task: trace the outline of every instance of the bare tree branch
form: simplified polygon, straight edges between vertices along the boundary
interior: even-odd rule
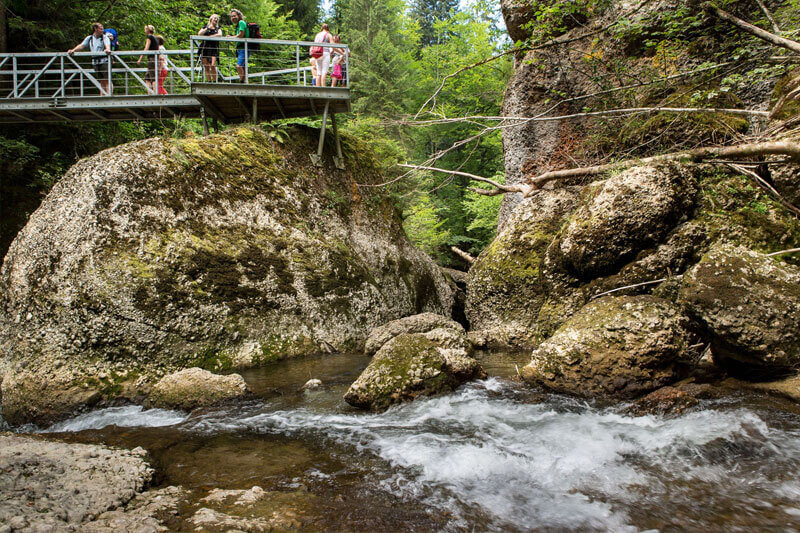
[[[667,281],[667,278],[660,278],[662,279],[653,280],[620,287],[607,291],[597,294],[591,297],[590,301],[601,297],[610,294],[631,288],[636,288],[649,285],[663,283],[661,282]]]
[[[781,33],[781,30],[767,7],[762,0],[755,0],[763,12],[770,22],[774,31],[777,33]]]
[[[575,113],[566,115],[525,117],[519,116],[470,116],[423,120],[400,121],[401,124],[412,126],[426,126],[430,125],[481,120],[500,121],[515,121],[518,126],[528,122],[541,122],[567,120],[577,118],[610,116],[628,114],[632,115],[664,112],[673,113],[721,113],[750,116],[769,116],[770,112],[744,109],[710,108],[683,108],[661,107],[643,107],[639,108],[627,108]]]
[[[426,109],[431,102],[435,102],[437,96],[443,89],[448,80],[466,71],[488,63],[515,52],[522,51],[531,51],[538,50],[582,40],[595,35],[606,31],[618,23],[623,17],[621,16],[616,18],[608,24],[596,30],[590,31],[577,36],[571,37],[566,34],[555,38],[542,44],[531,47],[515,47],[498,54],[472,64],[461,68],[454,72],[445,76],[439,86],[434,92],[423,104],[415,115],[415,120]],[[638,5],[634,10],[627,14],[627,16],[632,16],[649,4],[653,0],[645,0]]]
[[[771,253],[765,255],[768,257],[780,255],[790,253],[795,253],[800,252],[800,248],[796,248],[792,249],[789,249]]]
[[[761,188],[765,190],[787,209],[793,212],[796,216],[800,216],[800,208],[799,208],[787,200],[771,185],[759,175],[759,174],[752,170],[736,164],[726,164],[731,168],[743,174],[754,178]]]
[[[472,264],[476,261],[475,257],[455,246],[451,246],[451,251],[468,263]]]
[[[465,172],[442,169],[434,167],[403,164],[399,164],[396,166],[418,170],[425,170],[467,177],[475,181],[486,183],[494,187],[498,190],[505,192],[514,192],[527,193],[529,188],[522,185],[507,185],[501,184],[493,180]]]
[[[717,16],[719,18],[726,21],[755,36],[774,45],[788,49],[796,53],[800,53],[800,42],[787,39],[764,30],[732,15],[708,2],[703,4],[703,8]]]

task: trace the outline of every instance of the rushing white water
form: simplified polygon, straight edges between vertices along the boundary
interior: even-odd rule
[[[212,432],[239,430],[330,440],[382,458],[389,464],[379,483],[382,488],[400,496],[422,501],[452,513],[462,527],[470,522],[463,517],[477,513],[487,517],[492,530],[510,527],[521,530],[557,528],[631,531],[632,510],[672,499],[690,501],[697,486],[708,486],[735,504],[757,505],[768,500],[795,500],[800,488],[791,472],[797,472],[800,459],[800,433],[769,428],[757,414],[745,409],[703,409],[678,418],[630,417],[558,397],[544,403],[524,403],[502,394],[512,385],[495,379],[462,388],[457,394],[417,401],[379,414],[351,414],[304,409],[242,413],[232,418],[230,412],[213,413],[186,422],[185,430]],[[783,511],[789,523],[798,521],[796,506],[787,505]]]
[[[174,424],[181,433],[216,435],[221,433],[264,434],[300,440],[334,450],[376,488],[447,514],[451,529],[508,531],[587,530],[635,531],[653,528],[705,531],[712,529],[800,529],[800,486],[796,474],[800,469],[800,420],[790,414],[769,424],[757,411],[720,403],[674,418],[625,416],[612,408],[600,409],[576,400],[551,395],[545,402],[530,403],[523,388],[495,378],[465,386],[452,395],[414,401],[381,414],[361,414],[331,402],[324,408],[310,401],[290,410],[270,403],[255,402],[192,415],[133,407],[106,409],[52,427],[49,431],[75,431],[115,424],[121,426],[157,426]],[[335,484],[336,473],[309,469],[308,478],[324,478]]]
[[[48,428],[43,432],[74,432],[100,429],[113,425],[121,427],[160,427],[178,424],[186,420],[188,416],[184,413],[160,409],[144,409],[140,406],[131,405],[127,406],[106,408],[80,415],[71,419],[57,423]]]

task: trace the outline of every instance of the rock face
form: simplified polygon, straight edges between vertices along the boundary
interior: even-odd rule
[[[759,193],[748,177],[700,165],[662,165],[634,168],[582,187],[572,186],[542,192],[522,202],[502,226],[495,240],[482,252],[470,271],[466,312],[475,338],[482,338],[488,345],[535,348],[594,296],[617,288],[646,283],[628,289],[622,294],[635,294],[656,289],[664,298],[675,299],[679,283],[675,277],[695,265],[714,242],[730,242],[767,252],[800,246],[800,223],[786,208]],[[652,282],[668,278],[661,287]]]
[[[738,370],[747,378],[760,378],[764,375],[785,373],[800,367],[800,269],[742,247],[723,244],[715,247],[693,268],[685,275],[679,293],[679,302],[685,306],[689,314],[702,324],[710,338],[715,356],[732,363],[732,370]]]
[[[697,406],[699,402],[694,396],[684,391],[674,387],[667,386],[650,393],[634,402],[628,409],[627,413],[634,416],[657,415],[662,416],[666,415],[675,416],[682,414],[693,407]]]
[[[457,350],[442,348],[423,334],[415,333],[403,333],[387,342],[379,349],[368,366],[347,391],[344,398],[349,404],[363,409],[382,410],[393,404],[411,400],[422,395],[430,395],[452,391],[462,383],[474,379],[482,378],[486,375],[476,360],[466,356],[462,350]]]
[[[224,401],[242,397],[247,394],[248,390],[245,381],[239,374],[217,375],[199,368],[190,368],[163,377],[154,386],[150,394],[150,400],[154,406],[163,408],[184,410],[188,411],[195,408],[209,406]]]
[[[365,353],[368,355],[373,355],[387,342],[393,338],[403,333],[424,333],[438,329],[449,329],[458,334],[464,337],[465,333],[464,328],[458,323],[443,316],[432,313],[424,313],[395,320],[373,329],[370,333],[365,343]]]
[[[533,352],[531,363],[522,369],[522,377],[527,381],[539,384],[556,391],[585,396],[605,396],[621,398],[630,398],[666,385],[678,379],[682,366],[692,363],[692,354],[689,348],[693,339],[689,329],[689,321],[676,306],[668,301],[645,295],[632,297],[603,297],[585,306]]]
[[[358,348],[371,328],[390,320],[420,312],[451,313],[453,290],[434,263],[406,240],[398,214],[378,189],[355,186],[381,179],[368,149],[352,138],[344,140],[348,171],[318,169],[307,163],[316,141],[311,130],[295,129],[285,144],[276,143],[262,130],[243,128],[200,139],[150,139],[107,150],[76,164],[53,189],[10,248],[0,273],[0,372],[4,373],[4,416],[13,423],[45,419],[83,404],[97,391],[103,399],[118,395],[128,382],[146,381],[170,371],[195,366],[215,370],[252,366],[286,357]],[[17,412],[17,396],[29,404],[24,412]]]
[[[127,504],[151,481],[153,471],[144,460],[145,452],[140,447],[132,451],[110,449],[104,446],[60,443],[8,434],[0,434],[0,531],[76,531],[83,528],[97,516]]]

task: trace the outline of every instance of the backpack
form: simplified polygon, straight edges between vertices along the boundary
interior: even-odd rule
[[[260,31],[260,25],[256,23],[247,23],[248,28],[249,38],[254,39],[261,39],[263,38]],[[248,46],[249,50],[254,50],[252,51],[260,50],[260,43],[249,43]]]
[[[118,32],[112,28],[108,28],[103,31],[108,37],[110,41],[110,47],[112,51],[117,51],[119,47],[118,38]]]

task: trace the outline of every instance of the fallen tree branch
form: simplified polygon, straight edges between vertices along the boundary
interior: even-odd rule
[[[494,196],[507,193],[520,193],[525,197],[529,197],[551,181],[600,175],[613,170],[620,170],[659,162],[689,160],[696,163],[713,159],[723,158],[727,160],[775,155],[787,155],[791,161],[800,162],[800,144],[792,141],[773,141],[732,146],[712,147],[704,147],[678,152],[664,154],[638,159],[632,159],[613,163],[546,172],[529,179],[527,184],[502,184],[490,179],[468,173],[427,166],[402,164],[397,166],[418,170],[425,170],[462,176],[494,186],[494,190],[467,188],[472,192],[488,196]]]
[[[476,258],[468,253],[455,246],[451,246],[451,251],[468,263],[473,264],[476,260]]]
[[[754,171],[737,164],[728,164],[727,166],[736,171],[754,178],[761,188],[763,189],[771,195],[786,208],[792,212],[797,216],[800,216],[800,208],[791,203],[787,200],[770,184]]]
[[[800,161],[800,144],[788,141],[777,141],[721,147],[705,147],[679,152],[664,154],[650,157],[600,165],[547,172],[530,179],[531,190],[541,189],[546,183],[556,180],[597,175],[613,170],[617,170],[664,161],[673,161],[688,159],[694,162],[698,162],[714,158],[746,158],[770,155],[786,155],[795,161]],[[527,196],[533,192],[529,191]]]
[[[660,278],[662,279],[653,280],[645,282],[620,287],[595,295],[590,298],[590,301],[599,298],[599,297],[617,292],[627,289],[640,287],[650,285],[661,283],[668,280],[666,278]]]
[[[769,32],[747,22],[732,15],[708,2],[702,4],[705,10],[711,12],[719,18],[728,22],[736,26],[746,32],[774,45],[782,47],[792,51],[796,53],[800,53],[800,42],[794,41]]]
[[[625,108],[575,113],[566,115],[525,117],[511,116],[483,116],[479,115],[459,117],[424,120],[401,121],[400,124],[411,126],[421,126],[481,120],[500,121],[510,120],[518,122],[513,125],[519,125],[529,122],[541,122],[567,120],[576,118],[597,117],[629,114],[632,115],[664,112],[669,113],[722,113],[738,115],[768,117],[771,112],[765,111],[742,109],[712,108],[684,108],[662,107],[642,107],[638,108]]]
[[[771,253],[765,255],[768,257],[774,256],[791,253],[795,253],[800,252],[800,248],[792,248],[794,249],[789,249]]]
[[[486,191],[490,192],[494,195],[509,192],[513,192],[526,193],[529,188],[522,185],[507,185],[501,184],[493,180],[469,173],[438,168],[434,167],[404,164],[399,164],[396,166],[418,170],[425,170],[467,177],[473,180],[486,183],[496,188],[501,193],[497,193],[493,191]],[[483,189],[475,189],[474,192],[483,191]]]
[[[762,0],[755,0],[757,4],[758,4],[762,11],[770,22],[775,33],[779,33],[782,31],[778,25],[767,7]]]

